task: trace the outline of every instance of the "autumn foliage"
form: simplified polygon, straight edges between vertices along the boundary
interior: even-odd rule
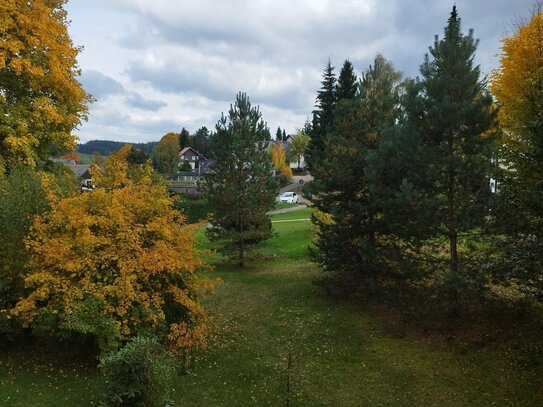
[[[270,152],[274,168],[281,174],[285,176],[287,179],[292,180],[292,171],[290,167],[286,162],[286,155],[282,142],[277,143],[272,143],[270,146]]]
[[[35,168],[50,156],[75,149],[75,139],[70,132],[86,117],[87,109],[86,105],[91,99],[78,82],[79,71],[76,58],[80,48],[74,47],[68,33],[66,12],[63,8],[64,0],[38,0],[29,2],[17,0],[3,0],[0,4],[0,30],[1,34],[0,51],[0,166],[21,163]]]
[[[205,342],[205,312],[198,300],[203,293],[211,290],[217,284],[199,274],[205,266],[202,252],[196,249],[193,235],[198,225],[186,225],[184,217],[172,207],[172,201],[164,187],[153,182],[150,170],[136,181],[127,176],[126,154],[130,148],[125,148],[108,159],[106,166],[108,172],[97,180],[98,187],[95,191],[53,202],[51,212],[36,218],[26,242],[30,254],[29,273],[24,280],[29,294],[20,300],[13,311],[26,325],[73,331],[96,336],[102,350],[112,349],[135,335],[152,332],[178,350],[200,345]]]

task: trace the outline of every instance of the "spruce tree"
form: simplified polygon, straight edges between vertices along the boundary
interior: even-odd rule
[[[344,281],[358,281],[375,290],[384,277],[385,264],[383,260],[387,258],[385,245],[381,244],[383,231],[378,209],[370,199],[366,175],[366,159],[368,152],[375,148],[382,132],[394,125],[397,109],[397,85],[401,76],[393,67],[391,63],[379,55],[361,78],[360,91],[356,97],[340,101],[334,112],[333,130],[330,134],[334,141],[327,146],[325,158],[327,164],[327,171],[320,173],[317,179],[321,185],[321,192],[313,199],[320,214],[312,218],[317,227],[316,249],[313,253],[314,258],[324,269],[333,273]]]
[[[458,249],[460,237],[483,225],[488,212],[489,186],[493,140],[490,133],[495,123],[496,115],[492,107],[492,100],[485,83],[480,77],[480,70],[473,62],[477,44],[471,29],[467,35],[462,34],[457,10],[454,5],[442,40],[436,36],[434,44],[421,67],[422,79],[409,85],[404,101],[405,116],[399,131],[382,143],[371,161],[373,190],[385,208],[385,215],[394,231],[421,246],[424,239],[433,239],[437,246],[444,240],[448,242],[447,246],[427,253],[447,253],[448,270],[444,282],[449,295],[450,305],[457,305],[458,290],[461,285],[461,272],[465,271]]]
[[[345,60],[344,64],[340,72],[338,80],[336,92],[337,100],[348,99],[352,99],[355,97],[358,88],[357,77],[354,71],[352,64],[349,60]]]
[[[258,107],[253,107],[245,93],[239,93],[227,116],[222,116],[216,126],[216,131],[211,137],[209,156],[214,162],[212,171],[206,174],[205,179],[206,192],[213,210],[212,228],[208,229],[208,234],[212,240],[228,240],[229,244],[225,245],[225,252],[235,258],[238,265],[242,268],[246,262],[246,253],[257,243],[272,236],[271,219],[265,214],[275,206],[275,198],[280,188],[272,175],[272,164],[268,149],[271,139],[269,129],[264,121]]]
[[[306,161],[309,168],[312,172],[316,172],[321,162],[325,147],[325,139],[327,134],[332,128],[334,117],[334,110],[337,102],[336,89],[336,78],[334,73],[334,69],[329,59],[323,75],[321,90],[318,91],[316,99],[316,109],[313,113],[313,120],[311,138],[306,154]]]
[[[190,145],[190,134],[187,129],[183,127],[183,128],[179,135],[180,144],[180,148],[181,150],[186,147],[189,147]]]
[[[282,131],[280,127],[278,127],[276,133],[276,141],[282,141]]]

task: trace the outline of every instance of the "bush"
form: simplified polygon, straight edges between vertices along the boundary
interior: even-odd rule
[[[106,380],[106,390],[102,402],[104,406],[162,406],[171,402],[170,391],[175,373],[173,362],[157,339],[152,337],[138,336],[129,341],[124,347],[112,352],[100,359],[99,367],[103,370]]]

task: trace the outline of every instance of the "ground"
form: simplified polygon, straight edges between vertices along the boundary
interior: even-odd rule
[[[331,297],[321,284],[323,274],[309,259],[307,251],[311,236],[309,208],[272,217],[277,236],[262,245],[258,259],[242,271],[216,257],[213,275],[224,281],[205,302],[212,319],[213,333],[208,348],[199,352],[193,370],[177,379],[174,394],[177,406],[221,406],[272,405],[314,406],[540,406],[543,393],[543,369],[541,363],[541,349],[534,349],[513,334],[470,326],[445,335],[406,319],[400,311],[362,299]],[[100,387],[100,380],[91,363],[57,349],[50,353],[25,345],[0,353],[0,406],[80,406],[96,404],[96,395]]]

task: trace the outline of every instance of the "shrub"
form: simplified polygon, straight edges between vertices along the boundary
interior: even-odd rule
[[[100,359],[100,366],[106,378],[106,390],[101,403],[105,406],[162,406],[171,402],[170,391],[175,373],[174,365],[157,338],[142,336],[137,336],[130,340],[124,347],[112,352]]]

